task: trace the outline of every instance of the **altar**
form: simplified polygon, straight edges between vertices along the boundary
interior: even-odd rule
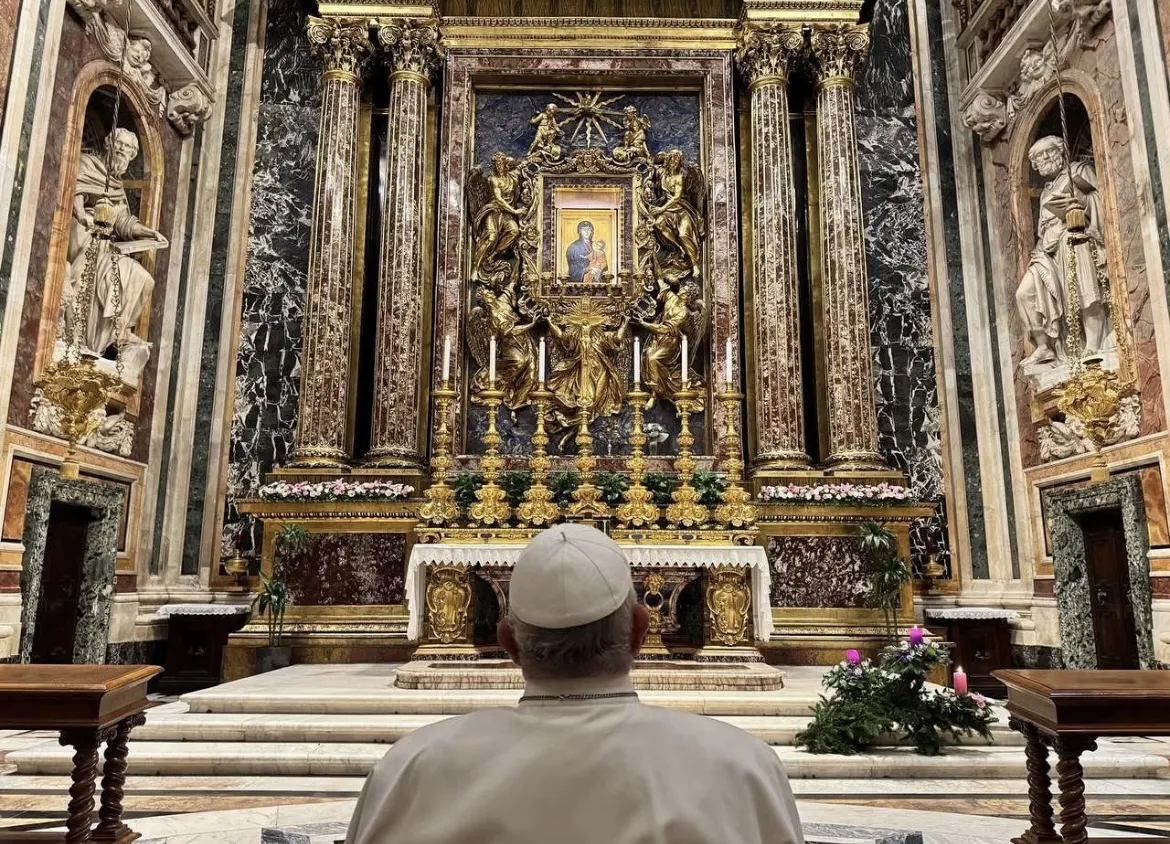
[[[759,546],[711,545],[656,545],[628,544],[623,547],[631,566],[639,602],[647,606],[651,621],[643,658],[688,656],[698,661],[763,661],[755,642],[769,642],[772,631],[768,558]],[[406,597],[409,616],[406,638],[422,644],[414,659],[464,658],[494,651],[494,621],[506,616],[509,574],[524,545],[458,544],[415,544],[409,560],[406,577]],[[697,584],[702,622],[689,640],[676,638],[685,632],[679,616],[679,599],[690,584]],[[477,580],[490,586],[494,614],[478,604],[489,597],[473,588]]]

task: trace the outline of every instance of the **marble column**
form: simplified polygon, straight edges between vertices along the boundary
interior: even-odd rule
[[[885,468],[877,449],[877,425],[870,336],[863,212],[855,124],[855,75],[869,47],[869,25],[847,24],[817,24],[812,27],[810,46],[817,86],[817,127],[819,167],[823,320],[826,339],[827,402],[829,421],[829,453],[826,461],[836,470],[879,470]]]
[[[804,34],[801,26],[777,23],[743,29],[736,54],[739,68],[749,87],[751,106],[752,312],[751,316],[754,345],[754,393],[752,410],[756,432],[755,471],[806,466],[809,460],[804,447],[804,440],[796,237],[796,213],[788,97],[788,72],[790,63],[804,50]]]
[[[341,467],[347,463],[347,401],[350,385],[350,346],[355,218],[355,183],[360,83],[359,68],[370,48],[366,23],[308,17],[307,34],[313,52],[322,59],[321,107],[305,309],[302,322],[301,380],[296,435],[289,465],[297,467]]]
[[[427,104],[430,77],[443,53],[436,22],[404,20],[381,25],[378,30],[379,45],[386,54],[390,71],[390,131],[387,199],[382,223],[372,436],[366,465],[415,469],[422,467],[422,450],[419,440],[419,424],[426,411],[423,405],[423,377],[429,358],[425,348],[424,301],[426,269],[423,265]]]

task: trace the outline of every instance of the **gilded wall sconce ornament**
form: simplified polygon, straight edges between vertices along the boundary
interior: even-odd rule
[[[431,483],[425,493],[426,501],[420,506],[419,513],[422,522],[437,527],[453,522],[458,514],[454,491],[447,483],[448,475],[454,463],[451,453],[452,437],[449,421],[451,408],[457,393],[451,388],[449,379],[443,381],[441,387],[433,392],[436,408],[437,427],[434,437],[434,452],[430,463],[431,473]]]
[[[679,391],[674,398],[680,424],[680,432],[677,438],[679,453],[674,463],[679,482],[671,495],[672,503],[666,507],[666,519],[672,528],[698,528],[709,522],[710,510],[700,502],[700,495],[693,485],[692,481],[697,464],[692,452],[694,437],[690,429],[690,416],[702,408],[699,391],[688,388]]]
[[[751,602],[751,596],[745,574],[749,569],[731,566],[718,566],[709,571],[706,594],[707,620],[712,639],[728,647],[743,644],[748,637]]]
[[[66,357],[52,363],[45,371],[40,383],[45,399],[60,410],[60,429],[68,444],[68,449],[60,470],[63,478],[76,479],[79,475],[79,465],[77,461],[77,445],[95,431],[104,417],[104,411],[112,396],[117,396],[122,380],[95,367],[95,358],[86,353],[75,357]]]
[[[1057,407],[1061,412],[1078,420],[1094,446],[1094,457],[1090,478],[1095,482],[1108,481],[1109,473],[1102,449],[1107,445],[1114,422],[1124,398],[1134,393],[1132,386],[1122,383],[1115,372],[1103,369],[1098,362],[1090,362],[1079,368],[1058,390]]]
[[[638,382],[627,396],[632,410],[632,428],[630,436],[631,453],[625,463],[631,482],[623,494],[624,502],[617,508],[616,515],[623,526],[634,528],[653,527],[660,519],[660,509],[654,502],[653,493],[642,484],[648,464],[643,452],[647,439],[643,429],[643,415],[650,395],[642,389]]]
[[[545,426],[551,394],[542,381],[533,395],[536,412],[536,427],[531,439],[532,447],[532,454],[529,460],[532,482],[525,494],[524,500],[517,509],[517,514],[522,522],[538,527],[550,525],[557,521],[560,511],[553,499],[554,493],[546,484],[551,464],[547,451],[549,440]]]
[[[444,644],[449,644],[466,639],[468,630],[468,615],[472,594],[469,578],[469,571],[466,567],[446,566],[428,568],[426,594],[426,621],[431,640]]]

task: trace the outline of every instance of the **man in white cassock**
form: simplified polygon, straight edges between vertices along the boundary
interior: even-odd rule
[[[347,834],[349,844],[804,844],[800,822],[784,768],[771,748],[742,730],[707,717],[643,705],[628,675],[648,629],[648,613],[635,599],[629,564],[619,546],[594,528],[569,524],[554,527],[536,536],[518,559],[511,577],[509,616],[498,625],[499,641],[521,668],[527,684],[517,707],[482,710],[427,726],[399,740],[373,770],[359,799]]]

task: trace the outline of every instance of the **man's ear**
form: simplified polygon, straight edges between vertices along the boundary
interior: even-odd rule
[[[515,637],[514,631],[509,621],[506,618],[499,621],[497,627],[497,639],[498,643],[508,654],[517,665],[520,665],[519,650]]]
[[[642,650],[648,630],[650,619],[647,607],[640,603],[636,603],[633,609],[632,616],[630,643],[631,653],[636,656]]]

